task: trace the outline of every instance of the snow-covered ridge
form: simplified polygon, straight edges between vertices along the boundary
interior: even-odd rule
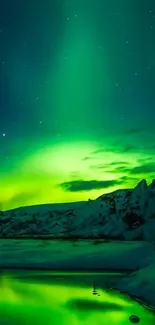
[[[142,180],[134,189],[117,190],[117,191],[107,194],[101,196],[95,200],[89,200],[86,202],[81,202],[56,204],[52,204],[19,208],[3,212],[0,212],[0,237],[36,237],[67,238],[102,238],[128,240],[142,240],[155,241],[155,179],[148,187],[146,180]]]

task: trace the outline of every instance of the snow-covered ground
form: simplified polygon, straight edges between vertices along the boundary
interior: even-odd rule
[[[135,272],[119,281],[115,288],[119,289],[122,292],[124,292],[130,295],[135,297],[151,306],[155,309],[155,256],[154,256],[151,264]]]
[[[111,269],[134,270],[141,266],[143,254],[147,255],[146,251],[154,252],[152,244],[140,242],[111,242],[107,243],[103,241],[98,242],[91,240],[74,241],[44,240],[22,240],[0,239],[0,267],[28,267],[41,268],[74,269]]]
[[[8,211],[0,211],[0,238],[22,238],[27,237],[32,238],[77,238],[82,239],[87,238],[105,238],[121,240],[140,240],[155,241],[155,180],[148,186],[145,180],[143,180],[133,189],[116,190],[115,192],[103,195],[95,200],[89,200],[86,202],[80,202],[61,204],[51,204],[38,206],[24,207]]]
[[[121,278],[116,285],[116,289],[123,291],[129,294],[140,298],[149,304],[155,306],[155,253],[154,244],[143,242],[109,242],[89,240],[81,241],[67,241],[45,240],[22,240],[0,239],[0,268],[5,269],[6,267],[13,268],[21,267],[26,268],[60,269],[81,270],[111,270],[115,271],[120,270],[124,271],[128,270],[132,271],[132,273]]]

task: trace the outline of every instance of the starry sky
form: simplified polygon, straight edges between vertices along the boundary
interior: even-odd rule
[[[154,0],[46,0],[42,1],[32,0],[23,1],[19,0],[0,0],[0,209],[4,210],[24,205],[38,204],[52,202],[63,202],[93,199],[102,194],[121,188],[129,188],[134,186],[144,177],[149,183],[155,174],[155,5]]]

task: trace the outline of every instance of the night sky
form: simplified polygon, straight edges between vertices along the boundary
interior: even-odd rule
[[[19,206],[44,203],[86,200],[120,188],[129,188],[135,186],[138,181],[145,177],[149,183],[155,175],[155,0],[46,0],[42,1],[34,0],[0,0],[0,209],[6,209]]]

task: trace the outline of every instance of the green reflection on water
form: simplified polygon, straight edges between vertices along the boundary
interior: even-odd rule
[[[101,288],[97,288],[94,295],[92,292],[93,289],[91,285],[84,285],[80,283],[80,280],[73,282],[68,280],[62,281],[53,277],[52,281],[39,281],[25,279],[15,278],[7,276],[2,276],[0,284],[0,325],[33,325],[37,324],[56,325],[82,325],[80,324],[89,325],[93,324],[98,325],[110,325],[115,324],[124,325],[131,324],[128,317],[132,314],[137,315],[141,318],[140,325],[151,325],[155,324],[155,318],[153,314],[135,302],[124,296],[113,292],[107,292]]]

